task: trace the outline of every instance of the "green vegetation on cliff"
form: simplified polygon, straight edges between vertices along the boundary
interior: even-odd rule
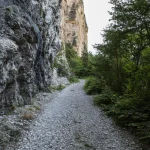
[[[76,51],[73,48],[71,44],[67,43],[65,46],[65,51],[66,57],[68,61],[69,66],[71,70],[72,74],[73,75],[80,78],[86,76],[88,73],[88,55],[86,47],[83,51],[82,57],[80,57],[78,56]]]

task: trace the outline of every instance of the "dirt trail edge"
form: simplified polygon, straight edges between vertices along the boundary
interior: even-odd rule
[[[140,146],[139,146],[137,141],[127,132],[114,125],[113,121],[109,118],[97,107],[93,105],[93,100],[92,96],[86,95],[83,89],[84,84],[84,80],[80,80],[80,82],[70,85],[62,91],[51,101],[46,105],[44,110],[41,113],[32,123],[29,130],[23,133],[23,139],[20,139],[18,146],[15,150],[141,150]],[[9,150],[14,149],[15,148],[9,148]]]

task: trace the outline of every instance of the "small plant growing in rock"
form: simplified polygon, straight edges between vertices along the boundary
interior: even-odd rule
[[[11,13],[12,11],[13,13],[13,8],[11,7],[6,7],[6,10]]]
[[[60,84],[57,86],[51,86],[50,85],[49,90],[53,92],[54,91],[58,90],[59,91],[63,90],[65,87],[64,85]]]
[[[62,90],[66,87],[65,86],[61,84],[57,87],[57,90],[61,91]]]
[[[79,79],[74,76],[75,77],[70,77],[69,80],[70,83],[75,83],[79,82]]]
[[[40,106],[36,105],[34,105],[34,108],[37,110],[41,110]]]
[[[11,109],[12,111],[16,110],[17,106],[13,105],[12,104]]]
[[[36,110],[32,107],[26,108],[30,111],[34,111]]]

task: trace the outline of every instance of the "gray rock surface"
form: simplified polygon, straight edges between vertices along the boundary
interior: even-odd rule
[[[58,69],[53,69],[52,83],[52,86],[56,86],[69,84],[69,82],[67,78],[68,77],[62,77],[58,75],[57,70]]]
[[[0,0],[0,109],[1,113],[5,108],[11,107],[13,105],[21,105],[30,104],[33,96],[40,91],[47,89],[48,86],[50,86],[53,74],[52,69],[52,64],[55,56],[60,49],[61,45],[59,32],[60,24],[60,0]]]
[[[114,125],[113,121],[109,118],[97,107],[93,105],[92,96],[87,96],[83,90],[84,81],[80,81],[80,83],[73,84],[69,86],[61,92],[50,102],[46,104],[44,110],[33,122],[30,127],[29,131],[24,132],[23,140],[21,138],[17,148],[7,148],[7,150],[67,150],[142,150],[139,146],[137,141],[127,132]],[[45,96],[48,97],[48,95]]]

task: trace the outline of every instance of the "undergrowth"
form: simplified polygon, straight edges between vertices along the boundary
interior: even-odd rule
[[[89,77],[86,82],[84,87],[84,91],[85,90],[87,94],[92,95],[96,94],[101,93],[104,87],[104,82],[103,81],[99,81],[97,78],[93,77]]]
[[[116,94],[108,87],[104,85],[103,89],[102,87],[102,83],[99,82],[96,78],[92,77],[90,77],[87,81],[84,87],[85,90],[87,94],[91,94],[95,95],[94,98],[94,104],[101,107],[106,113],[108,115],[112,117],[115,121],[117,125],[127,128],[130,132],[137,136],[142,143],[144,143],[144,147],[146,147],[146,145],[150,146],[150,105],[147,100],[140,99],[140,98],[133,94],[134,95],[124,94],[125,95]]]
[[[75,83],[79,82],[79,79],[75,77],[70,77],[69,80],[70,83]]]
[[[57,86],[51,86],[50,85],[49,90],[53,92],[54,91],[58,90],[59,91],[63,90],[65,87],[64,85],[60,84]]]

